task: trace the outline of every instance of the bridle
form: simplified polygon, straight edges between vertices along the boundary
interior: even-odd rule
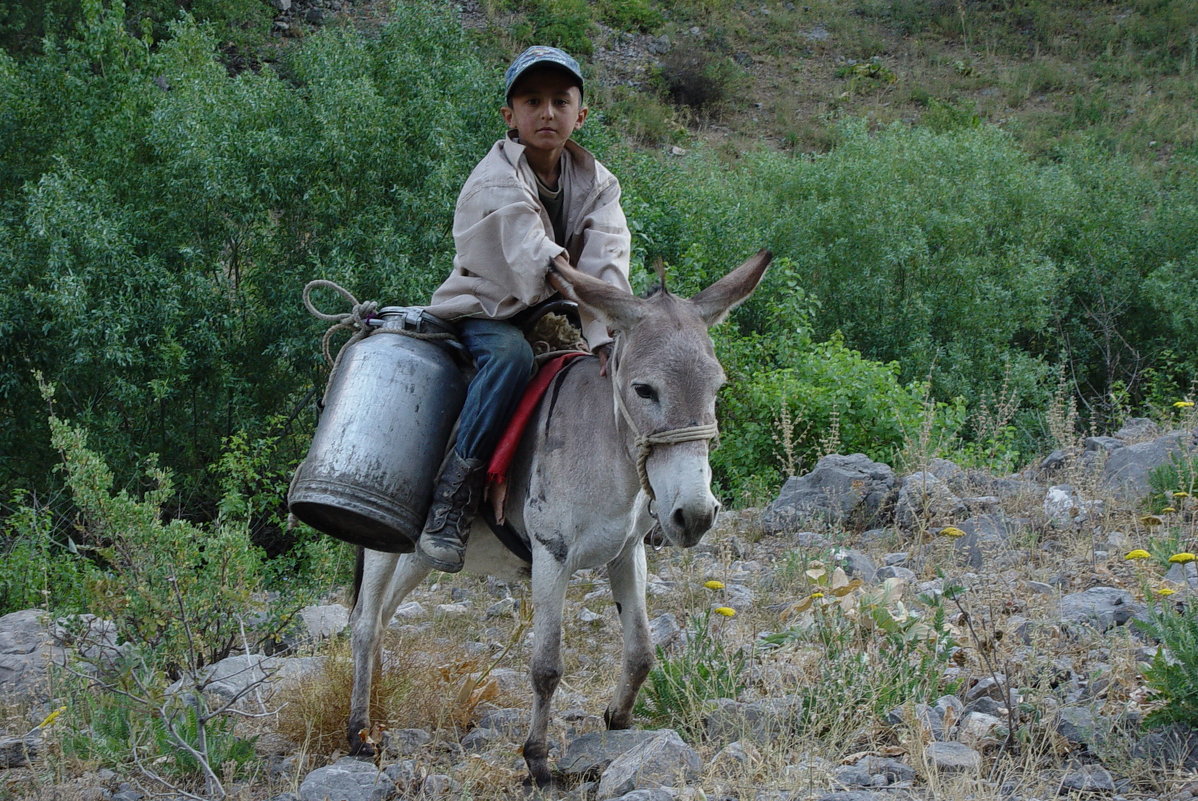
[[[714,423],[664,430],[642,435],[632,418],[620,391],[620,383],[618,379],[619,356],[622,342],[618,333],[612,344],[609,360],[609,369],[616,407],[634,436],[634,443],[636,450],[635,462],[640,486],[651,502],[655,500],[655,494],[648,479],[646,464],[653,447],[657,445],[671,445],[694,441],[710,441],[718,438],[718,424]]]

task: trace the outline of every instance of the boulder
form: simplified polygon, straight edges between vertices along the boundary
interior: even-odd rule
[[[920,471],[907,476],[902,480],[895,506],[895,522],[904,529],[912,530],[926,525],[947,524],[965,510],[964,503],[947,485],[930,472]]]
[[[654,648],[666,648],[673,644],[680,636],[682,629],[676,617],[673,613],[666,612],[653,618],[649,622],[649,628],[650,638]]]
[[[637,730],[629,729],[588,733],[570,742],[558,764],[558,770],[567,776],[576,777],[591,777],[600,775],[614,760],[631,749],[653,739],[666,730]]]
[[[1011,537],[1030,523],[1026,520],[1006,517],[1000,513],[973,516],[960,524],[959,528],[967,535],[954,542],[954,548],[973,569],[981,569],[986,563],[987,557],[1008,550]]]
[[[1117,439],[1127,442],[1133,442],[1156,438],[1160,435],[1160,430],[1155,422],[1147,418],[1129,418],[1113,436]]]
[[[681,787],[698,778],[701,772],[702,764],[698,753],[688,745],[672,730],[659,731],[653,737],[633,747],[615,759],[601,775],[597,796],[599,800],[616,798],[636,790],[651,789],[663,787]]]
[[[767,507],[762,517],[762,525],[767,535],[798,531],[813,525],[835,525],[848,522],[865,527],[883,517],[884,507],[896,484],[895,475],[889,466],[871,460],[863,454],[835,455],[822,457],[809,474],[788,479],[776,500]]]
[[[1100,486],[1114,494],[1117,499],[1125,503],[1133,504],[1143,499],[1150,493],[1149,476],[1153,469],[1167,464],[1175,457],[1198,456],[1198,445],[1192,432],[1173,432],[1149,441],[1123,447],[1111,453],[1101,474]]]
[[[713,700],[703,720],[706,736],[713,741],[718,742],[744,739],[760,743],[775,738],[792,734],[798,725],[802,710],[802,699],[793,695],[780,698],[771,698],[744,704],[728,698]]]
[[[1112,587],[1093,587],[1084,591],[1063,596],[1059,603],[1059,616],[1063,624],[1081,624],[1103,632],[1120,625],[1124,625],[1133,618],[1143,618],[1146,614],[1145,606],[1135,602],[1130,592]]]
[[[25,737],[0,737],[0,769],[8,769],[27,766],[40,757],[41,741],[37,736],[32,735]]]
[[[982,762],[980,753],[973,749],[963,744],[955,742],[932,742],[927,745],[925,752],[929,768],[936,772],[946,774],[966,773],[975,774],[980,771]]]
[[[301,801],[381,801],[392,796],[395,790],[395,784],[371,762],[345,757],[331,765],[319,768],[308,774],[300,785],[299,794]]]
[[[23,703],[46,699],[47,666],[52,652],[52,636],[47,624],[49,615],[45,610],[29,609],[15,612],[0,617],[0,693],[8,703]]]
[[[1066,794],[1070,790],[1082,793],[1114,793],[1115,787],[1111,774],[1102,765],[1092,764],[1087,764],[1068,770],[1062,778],[1061,783],[1061,795]]]
[[[339,604],[328,604],[306,606],[297,613],[302,623],[306,638],[312,641],[318,641],[334,637],[345,629],[349,623],[349,611],[346,607]]]

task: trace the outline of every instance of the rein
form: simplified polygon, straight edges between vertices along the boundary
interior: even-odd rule
[[[621,394],[617,373],[619,366],[618,358],[621,342],[617,335],[609,361],[615,405],[634,436],[634,444],[637,451],[635,463],[640,485],[652,503],[655,499],[655,494],[648,479],[646,464],[653,447],[657,445],[671,445],[694,441],[708,441],[718,438],[718,423],[713,423],[665,430],[642,435],[633,420]]]

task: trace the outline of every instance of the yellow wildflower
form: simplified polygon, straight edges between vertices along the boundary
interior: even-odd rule
[[[966,532],[959,528],[954,526],[948,526],[940,530],[940,535],[952,538],[959,538],[965,536]]]
[[[1171,506],[1166,506],[1168,507],[1164,507],[1161,511],[1163,513],[1171,513],[1176,512],[1175,508]]]
[[[716,607],[713,611],[716,613],[729,618],[733,617],[737,614],[734,608],[726,607]]]
[[[67,706],[61,706],[48,714],[34,729],[34,730],[46,728],[55,722],[60,715],[66,710]]]
[[[1184,491],[1176,491],[1172,493],[1172,497],[1177,498],[1184,498],[1189,497],[1189,493]]]
[[[716,580],[707,580],[703,585],[705,588],[713,590],[720,590],[725,588],[725,584],[723,582]]]
[[[1163,596],[1168,596],[1173,594],[1176,592],[1174,589],[1167,587],[1161,587],[1156,590],[1156,594]]]
[[[1159,516],[1148,514],[1150,515],[1145,515],[1139,518],[1139,522],[1144,525],[1150,527],[1160,525],[1164,522]]]
[[[809,596],[813,599],[817,599],[822,598],[824,597],[824,593],[820,592],[814,592]]]
[[[1180,552],[1170,556],[1168,562],[1173,563],[1184,564],[1192,562],[1198,559],[1193,552]]]
[[[1178,401],[1173,403],[1173,407],[1180,409],[1189,408],[1193,407],[1195,403],[1191,401]]]
[[[1141,549],[1134,549],[1126,554],[1125,559],[1130,560],[1147,559],[1151,557],[1151,555],[1148,551]]]

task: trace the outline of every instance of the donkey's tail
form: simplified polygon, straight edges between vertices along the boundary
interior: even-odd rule
[[[352,612],[356,607],[358,601],[364,574],[365,548],[358,545],[355,550],[356,550],[352,591],[349,601],[349,607]]]

